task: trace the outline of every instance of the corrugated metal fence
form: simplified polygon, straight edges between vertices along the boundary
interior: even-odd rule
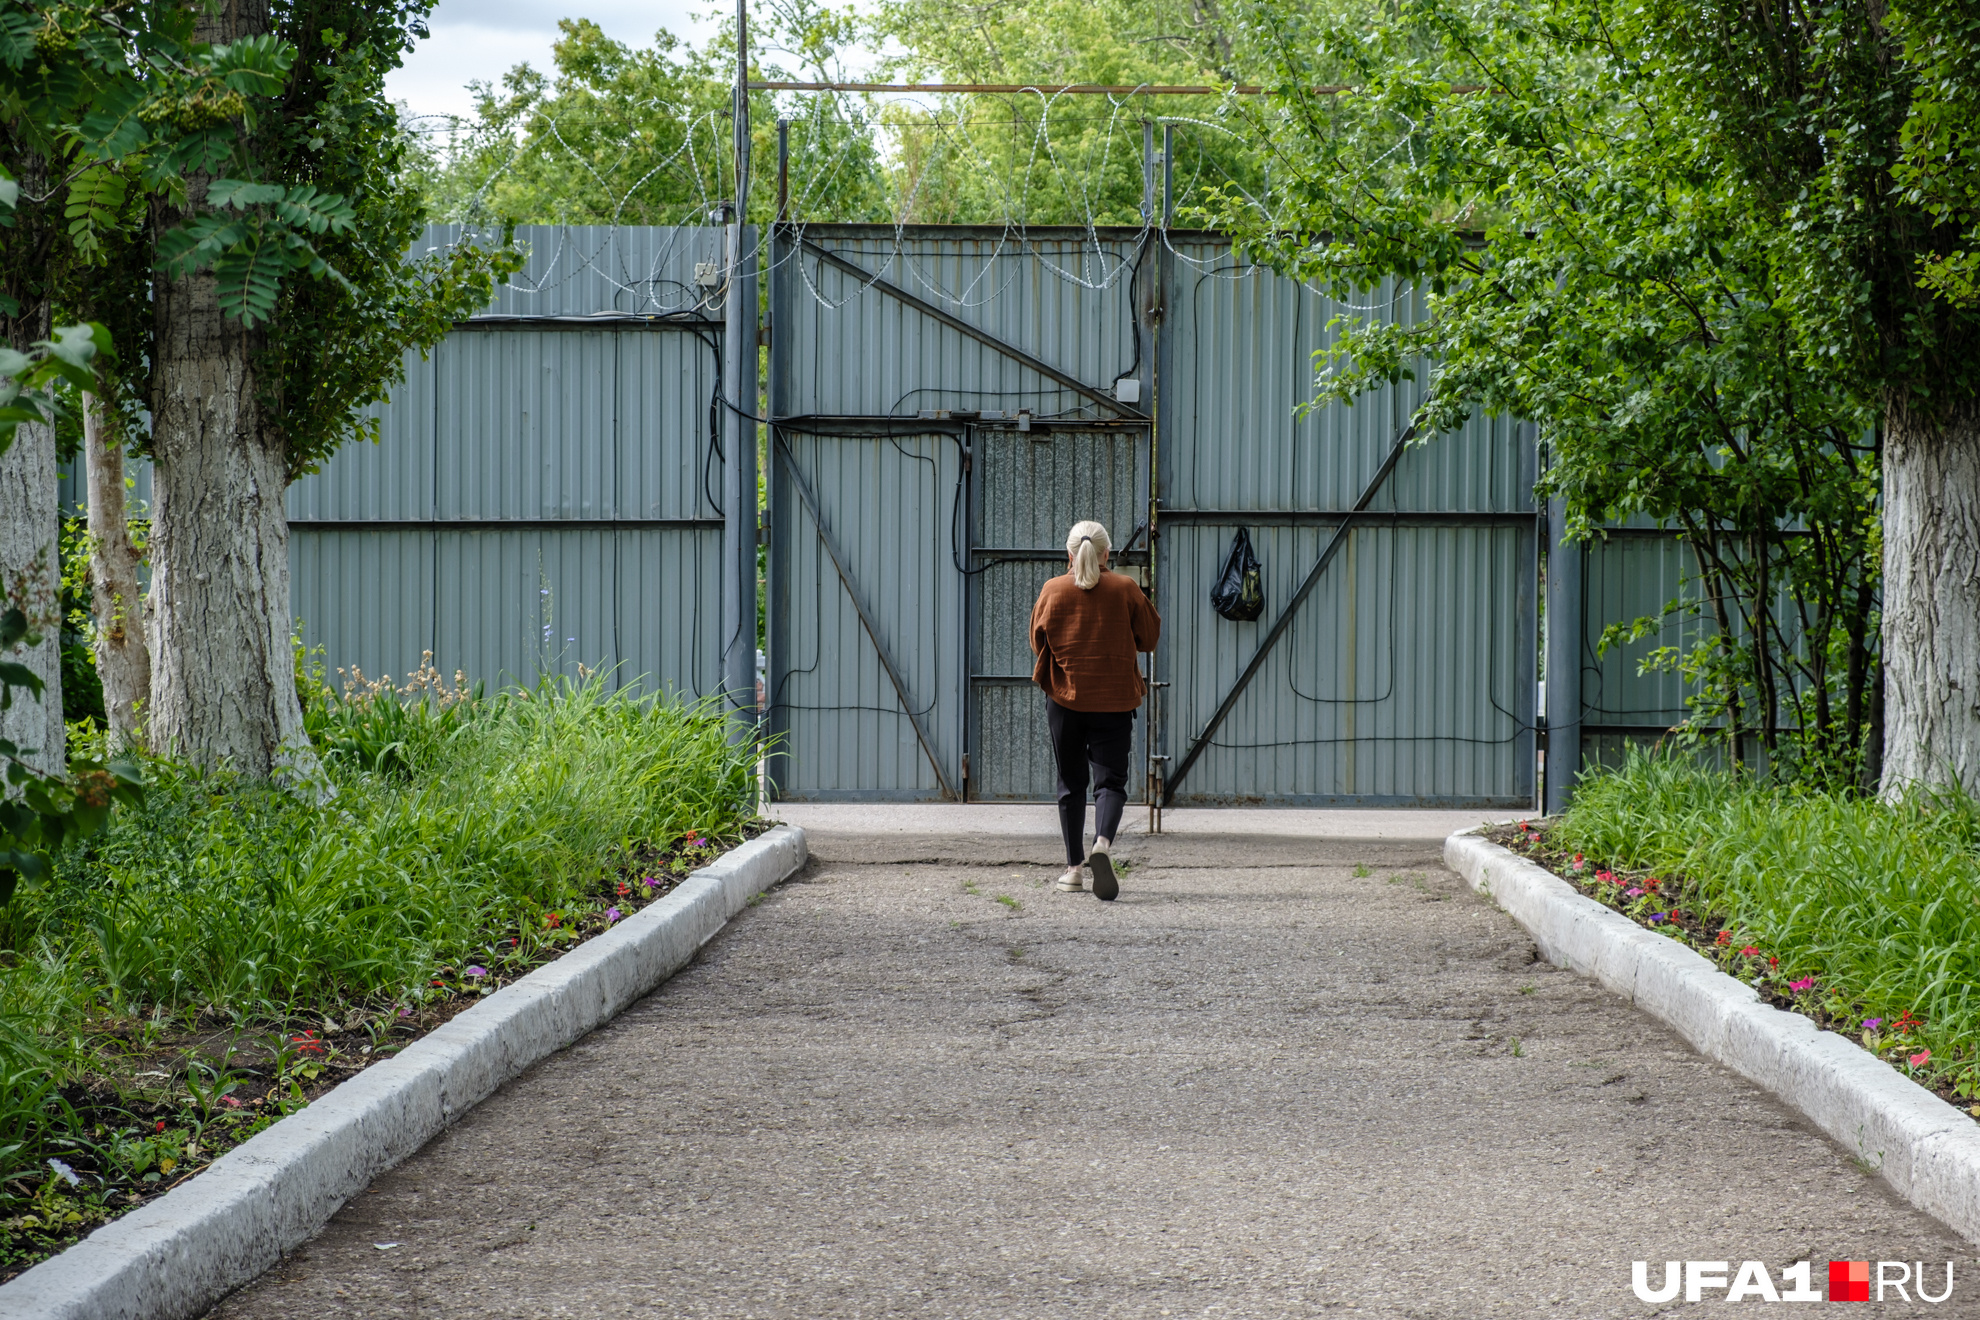
[[[1416,383],[1308,411],[1314,357],[1342,310],[1418,319],[1420,294],[1387,286],[1353,310],[1232,256],[1219,236],[1176,231],[778,225],[760,258],[769,278],[767,720],[775,791],[793,799],[1048,799],[1054,783],[1025,629],[1044,578],[1062,570],[1065,527],[1098,516],[1164,612],[1165,637],[1147,670],[1158,694],[1137,726],[1134,791],[1191,803],[1529,804],[1536,794],[1539,509],[1531,428],[1492,418],[1390,454],[1420,397]],[[724,588],[724,529],[746,557],[758,514],[746,494],[725,510],[727,470],[720,400],[728,244],[752,254],[750,230],[521,228],[529,265],[422,362],[380,410],[381,443],[349,446],[290,491],[295,614],[334,667],[402,678],[423,660],[496,684],[603,666],[617,683],[702,697],[722,683],[723,595],[741,647],[755,632],[744,563]],[[1635,672],[1648,648],[1688,641],[1698,616],[1605,657],[1595,646],[1606,624],[1652,614],[1691,589],[1683,545],[1653,528],[1624,528],[1584,552],[1581,707],[1589,755],[1684,717],[1680,679]],[[1255,624],[1221,620],[1206,599],[1237,527],[1249,531],[1264,565],[1266,612]],[[433,227],[422,247],[459,241],[459,230]],[[1309,574],[1312,594],[1275,628]],[[730,402],[754,412],[753,379]]]
[[[456,328],[425,361],[409,353],[405,382],[381,410],[381,443],[349,446],[290,490],[294,605],[307,643],[323,645],[332,665],[403,677],[429,652],[437,668],[500,684],[588,666],[611,669],[614,682],[704,696],[718,686],[722,460],[711,430],[711,406],[720,376],[721,317],[706,308],[694,267],[724,259],[721,229],[519,228],[530,261],[486,310]],[[459,231],[436,226],[425,244],[456,242]]]

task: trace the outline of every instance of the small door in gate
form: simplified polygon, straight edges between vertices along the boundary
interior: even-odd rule
[[[1056,779],[1046,723],[1046,696],[1031,682],[1033,659],[1028,640],[1030,611],[1046,579],[1066,571],[1064,540],[1073,523],[1088,518],[1103,522],[1117,547],[1133,543],[1130,551],[1115,550],[1114,570],[1144,573],[1148,564],[1146,537],[1135,538],[1147,518],[1149,431],[1145,424],[1063,426],[1037,423],[1029,432],[1010,426],[982,425],[971,430],[970,575],[967,590],[969,799],[1048,802],[1056,797]],[[1136,721],[1128,794],[1132,802],[1144,798],[1146,717]]]

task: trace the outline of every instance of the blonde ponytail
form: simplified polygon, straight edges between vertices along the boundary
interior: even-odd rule
[[[1106,556],[1112,547],[1105,527],[1097,521],[1086,520],[1075,524],[1069,532],[1066,546],[1071,562],[1071,574],[1076,585],[1083,590],[1091,590],[1098,582]]]

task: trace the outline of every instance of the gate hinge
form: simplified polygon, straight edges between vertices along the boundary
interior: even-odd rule
[[[772,326],[767,323],[759,326],[757,333],[757,346],[766,347],[770,345],[772,336]]]

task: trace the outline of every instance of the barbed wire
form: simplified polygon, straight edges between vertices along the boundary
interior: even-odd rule
[[[1244,130],[1194,114],[1137,113],[1141,93],[1108,94],[1106,115],[1063,114],[1066,90],[1036,90],[1004,98],[1009,114],[984,117],[976,97],[944,94],[930,103],[906,96],[886,101],[836,90],[778,96],[795,137],[788,170],[789,229],[801,241],[809,227],[850,221],[807,218],[853,198],[869,214],[877,198],[894,238],[865,278],[821,288],[799,240],[770,253],[770,263],[794,261],[806,294],[823,307],[839,308],[889,278],[947,308],[978,309],[1005,295],[1026,266],[1090,292],[1107,292],[1126,276],[1152,237],[1178,262],[1208,272],[1222,260],[1177,247],[1161,214],[1164,188],[1194,198],[1208,176],[1231,188],[1270,225],[1279,225],[1268,172],[1260,188],[1234,175],[1225,156],[1243,156]],[[560,220],[558,248],[509,281],[510,292],[541,295],[574,278],[596,275],[638,312],[715,314],[726,304],[735,254],[723,250],[712,287],[668,276],[685,235],[732,205],[717,182],[734,177],[729,110],[693,107],[656,98],[631,107],[679,128],[678,142],[625,183],[613,173],[635,155],[630,146],[605,165],[572,140],[567,123],[539,106],[500,126],[451,115],[408,116],[403,126],[459,198],[442,218],[477,232],[493,227],[488,212],[499,186],[534,165],[579,175],[610,205],[598,242],[580,251],[575,224]],[[978,222],[998,229],[988,252],[965,266],[957,284],[917,257],[906,232],[923,212],[925,192],[944,168],[974,184],[989,213]],[[1145,123],[1172,135],[1175,157],[1191,157],[1187,180],[1180,159],[1169,159],[1166,181],[1155,164],[1142,160],[1139,223],[1109,223],[1107,192],[1130,178],[1123,163],[1143,154],[1123,131]],[[676,231],[635,270],[629,267],[611,232],[636,205]],[[987,151],[983,129],[1011,129],[1004,152]],[[1342,311],[1381,312],[1389,303],[1357,304],[1329,298]],[[675,197],[661,200],[649,190],[661,178],[673,178]],[[1035,228],[1084,230],[1069,252],[1066,234],[1034,235]],[[1206,150],[1199,134],[1236,146],[1236,152]],[[1410,146],[1415,124],[1375,164]],[[1030,256],[1028,264],[1000,261],[1007,252]],[[661,287],[679,287],[683,296],[661,297]],[[758,165],[752,180],[776,176]]]

